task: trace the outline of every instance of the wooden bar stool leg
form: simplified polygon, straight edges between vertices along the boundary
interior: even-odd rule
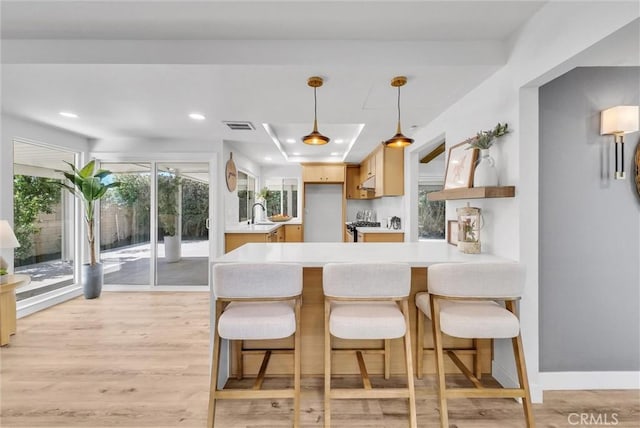
[[[477,339],[473,339],[473,346],[475,350],[475,352],[473,356],[474,374],[477,379],[480,380],[482,375],[481,361],[480,348],[480,341]]]
[[[444,359],[442,339],[442,334],[440,330],[440,308],[437,298],[431,297],[430,300],[432,319],[433,336],[436,362],[436,368],[438,388],[438,396],[440,408],[440,412],[441,428],[448,428],[448,412],[446,398],[446,390],[444,366]]]
[[[243,340],[233,340],[235,346],[236,366],[236,380],[242,380],[243,378],[244,367],[243,362]]]
[[[418,379],[422,379],[423,375],[424,341],[424,320],[425,316],[420,309],[416,309],[417,317],[417,343],[416,370],[416,374]]]
[[[330,304],[327,300],[325,300],[324,315],[324,359],[324,428],[331,428],[331,338],[329,326]]]
[[[300,402],[301,398],[301,330],[300,307],[300,299],[297,299],[295,308],[296,324],[296,331],[294,335],[294,428],[298,428],[300,425],[300,411],[301,406]]]
[[[405,320],[405,330],[404,340],[405,350],[404,348],[406,363],[407,383],[409,394],[409,411],[410,427],[417,428],[417,423],[414,378],[414,371],[412,361],[411,332],[410,326],[408,304],[407,300],[402,300],[402,310]]]
[[[390,378],[391,356],[391,340],[389,339],[384,339],[384,379],[388,380]]]
[[[512,344],[520,386],[520,387],[524,389],[525,395],[522,400],[525,419],[528,428],[534,428],[535,425],[532,408],[528,378],[524,355],[524,351],[522,343],[521,334],[520,334],[512,339]],[[516,314],[514,301],[505,301],[506,309],[515,314]]]
[[[222,304],[219,302],[216,303],[216,316],[215,318],[216,322],[214,328],[214,342],[213,357],[211,367],[210,387],[208,415],[207,428],[214,428],[215,416],[216,395],[217,387],[217,381],[219,368],[221,339],[219,335],[217,327],[219,318],[222,311]]]

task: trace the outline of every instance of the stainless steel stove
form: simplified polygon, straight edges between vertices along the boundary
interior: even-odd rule
[[[357,227],[381,227],[381,222],[361,221],[356,221],[351,223],[346,226],[349,235],[349,242],[357,242]]]

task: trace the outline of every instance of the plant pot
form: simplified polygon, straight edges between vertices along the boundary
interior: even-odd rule
[[[180,236],[174,235],[176,236],[164,236],[165,261],[169,263],[179,262],[181,258],[181,241]]]
[[[82,265],[81,276],[81,282],[83,287],[83,291],[85,299],[91,299],[98,298],[101,293],[103,282],[103,265],[100,263],[96,263],[95,265],[85,264]]]
[[[498,175],[494,160],[489,153],[489,149],[480,150],[481,155],[476,164],[474,174],[474,187],[487,187],[498,186]]]

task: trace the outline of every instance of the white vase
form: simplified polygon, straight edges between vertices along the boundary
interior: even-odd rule
[[[494,160],[489,153],[489,149],[482,149],[480,152],[480,157],[476,163],[474,174],[474,187],[485,187],[498,186],[498,175]]]
[[[177,262],[181,260],[181,237],[177,235],[173,236],[164,236],[165,261],[169,263]]]

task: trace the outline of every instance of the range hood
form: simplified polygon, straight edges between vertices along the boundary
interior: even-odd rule
[[[365,180],[360,186],[361,189],[366,190],[375,190],[375,176],[372,176]]]

